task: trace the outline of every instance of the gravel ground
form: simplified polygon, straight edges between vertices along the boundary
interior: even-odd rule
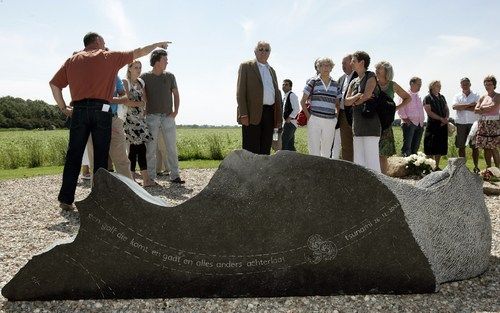
[[[500,196],[485,198],[491,217],[493,229],[493,241],[490,269],[480,277],[464,281],[442,284],[440,292],[433,294],[399,295],[377,295],[265,298],[216,299],[189,299],[107,300],[54,301],[40,302],[9,302],[0,296],[0,311],[7,312],[396,312],[500,312]],[[60,175],[6,181],[0,182],[0,227],[1,231],[0,244],[0,287],[3,287],[28,260],[56,240],[70,238],[78,232],[79,220],[77,212],[60,212],[55,199],[60,185]],[[184,186],[172,186],[164,176],[159,179],[160,186],[148,189],[151,194],[161,197],[174,205],[181,203],[196,194],[205,187],[215,170],[207,169],[183,170],[183,178],[187,179]],[[77,199],[84,199],[90,190],[89,182],[82,182],[77,189]]]

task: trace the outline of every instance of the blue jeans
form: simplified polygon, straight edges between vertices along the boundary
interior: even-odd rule
[[[146,152],[147,168],[149,176],[152,180],[156,179],[157,173],[156,168],[157,162],[156,158],[157,146],[157,142],[160,130],[160,125],[164,137],[167,153],[167,161],[170,172],[170,179],[173,180],[179,177],[179,170],[178,155],[176,143],[176,128],[175,119],[163,113],[146,114],[146,122],[150,133],[152,137],[150,141],[146,143]]]
[[[411,123],[403,123],[401,124],[403,135],[403,145],[401,150],[402,156],[408,156],[412,154],[417,154],[420,144],[423,132],[423,127],[414,124],[410,122]]]
[[[102,112],[103,103],[92,100],[84,100],[74,104],[70,127],[70,132],[68,148],[63,173],[62,185],[58,197],[59,201],[71,205],[74,201],[75,192],[79,174],[81,168],[82,158],[89,135],[92,136],[94,151],[94,173],[100,168],[107,168],[109,149],[110,145],[112,116],[111,112]]]
[[[285,122],[283,127],[282,140],[282,150],[296,151],[294,144],[295,140],[295,133],[296,129],[295,125],[290,122],[289,123]]]

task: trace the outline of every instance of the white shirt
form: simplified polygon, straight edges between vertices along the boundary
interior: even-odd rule
[[[455,122],[459,124],[472,124],[479,119],[479,115],[478,115],[471,111],[463,110],[456,110],[456,117]],[[471,91],[467,97],[463,92],[455,95],[453,104],[469,104],[473,102],[477,102],[481,96]]]
[[[300,110],[298,96],[290,90],[290,91],[286,93],[283,99],[283,105],[285,105],[287,97],[290,93],[290,102],[292,107],[292,111],[289,116],[289,117],[293,118],[291,119],[291,123],[296,127],[298,126],[297,123],[296,118]]]
[[[341,109],[345,109],[344,102],[344,96],[346,93],[349,86],[349,83],[354,73],[354,71],[352,71],[351,74],[348,75],[347,74],[343,83],[342,90],[342,97],[340,101],[340,107]]]
[[[268,64],[264,64],[257,62],[261,76],[263,85],[263,104],[266,105],[273,105],[275,101],[275,91],[273,81]]]

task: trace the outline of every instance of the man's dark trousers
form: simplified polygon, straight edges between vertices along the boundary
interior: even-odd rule
[[[242,126],[242,147],[246,150],[258,154],[269,155],[271,150],[273,130],[275,125],[274,116],[274,105],[263,105],[262,117],[260,123],[256,125]]]
[[[295,140],[295,135],[296,127],[293,123],[289,122],[285,122],[283,127],[282,140],[282,150],[296,151],[294,144]]]
[[[67,204],[73,204],[79,174],[81,168],[82,158],[89,135],[91,134],[94,148],[94,173],[100,168],[107,169],[108,158],[111,136],[112,113],[108,110],[107,112],[102,111],[103,103],[95,100],[82,100],[73,104],[74,106],[71,120],[69,142],[63,174],[62,186],[58,198],[59,201]]]

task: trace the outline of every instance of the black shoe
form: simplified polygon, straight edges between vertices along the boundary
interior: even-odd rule
[[[175,178],[177,179],[170,180],[171,183],[183,184],[186,182],[179,177]]]

